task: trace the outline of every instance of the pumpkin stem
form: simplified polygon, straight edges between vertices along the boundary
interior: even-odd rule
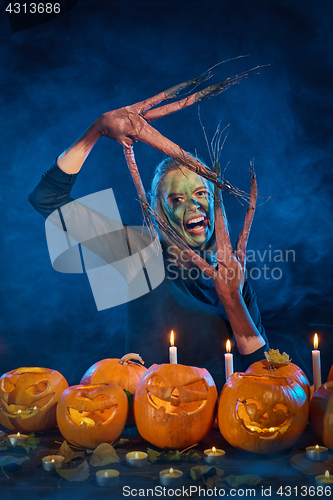
[[[277,370],[277,368],[274,363],[270,362],[268,366],[268,370],[273,371]]]
[[[131,359],[139,362],[142,364],[144,364],[144,362],[140,356],[139,354],[133,353],[129,353],[125,355],[119,360],[119,363],[122,365],[127,365]]]

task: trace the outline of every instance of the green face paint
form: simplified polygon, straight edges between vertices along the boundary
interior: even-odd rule
[[[174,170],[169,172],[165,177],[161,187],[162,195],[162,204],[164,211],[171,226],[183,240],[186,243],[191,247],[198,248],[205,244],[212,236],[214,229],[214,222],[213,199],[205,179],[190,170],[185,170],[185,176],[180,170]]]

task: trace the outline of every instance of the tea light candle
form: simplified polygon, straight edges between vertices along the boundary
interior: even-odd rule
[[[111,469],[106,469],[108,470],[101,470],[96,472],[96,481],[99,486],[114,486],[118,484],[119,482],[119,471]]]
[[[176,486],[182,482],[183,476],[183,472],[179,470],[170,468],[171,469],[166,469],[161,471],[159,474],[160,480],[160,484],[164,486],[172,487]]]
[[[219,463],[225,454],[225,451],[221,449],[217,449],[213,446],[212,449],[208,449],[204,451],[205,457],[204,456],[204,461],[208,464],[214,464]]]
[[[316,461],[323,461],[327,459],[328,457],[328,448],[323,446],[315,445],[317,446],[311,446],[306,448],[306,455],[309,460]]]
[[[28,438],[28,435],[22,434],[21,435],[19,431],[17,434],[10,434],[8,435],[8,439],[11,445],[12,446],[14,447],[19,444],[25,444]]]
[[[318,475],[315,477],[316,485],[317,486],[329,486],[327,485],[333,486],[333,477],[331,476],[330,475],[328,470],[322,475]]]
[[[60,455],[50,455],[42,458],[42,466],[44,470],[48,471],[52,471],[57,469],[62,468],[62,466],[64,461],[64,457]]]
[[[147,465],[148,460],[148,456],[147,453],[138,451],[139,452],[130,452],[126,454],[126,461],[128,465],[132,467],[141,468]]]
[[[313,373],[314,389],[314,393],[321,385],[321,369],[320,352],[318,349],[318,337],[317,332],[314,336],[314,350],[312,350],[312,357]]]
[[[225,358],[225,376],[226,382],[233,373],[233,354],[229,351],[231,351],[231,343],[229,339],[226,343],[226,351],[228,351],[224,354]]]
[[[177,364],[177,347],[174,346],[174,333],[172,329],[170,337],[169,358],[170,365],[171,364]]]

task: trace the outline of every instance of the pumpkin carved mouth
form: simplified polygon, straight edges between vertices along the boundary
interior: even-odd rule
[[[202,379],[195,381],[190,384],[180,387],[171,387],[166,380],[159,376],[154,376],[147,382],[147,396],[150,404],[156,409],[168,415],[180,415],[184,414],[189,415],[196,413],[206,405],[208,396],[209,388],[206,382]]]
[[[77,425],[93,426],[104,425],[110,422],[117,412],[118,410],[118,404],[111,402],[108,396],[100,394],[93,399],[82,396],[77,397],[76,406],[67,406],[67,413],[70,420]]]
[[[274,439],[279,435],[284,434],[289,428],[294,418],[294,415],[290,415],[288,408],[283,404],[279,403],[274,406],[269,412],[265,412],[262,408],[261,404],[255,399],[249,398],[249,399],[238,401],[236,407],[236,412],[242,423],[242,427],[249,433],[258,435],[260,439]]]
[[[55,395],[55,392],[48,395],[35,401],[29,406],[18,404],[8,404],[0,397],[0,409],[3,415],[7,417],[14,418],[20,418],[29,417],[42,409],[47,406],[51,402]]]

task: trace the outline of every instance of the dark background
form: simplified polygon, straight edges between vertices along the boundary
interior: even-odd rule
[[[311,356],[313,333],[319,333],[324,381],[332,362],[332,267],[331,263],[332,229],[332,175],[331,171],[332,89],[333,77],[331,23],[333,11],[331,1],[291,0],[242,1],[238,0],[189,1],[81,0],[74,8],[53,21],[14,33],[4,10],[0,14],[1,37],[0,54],[1,112],[2,258],[0,356],[1,373],[22,366],[44,366],[59,370],[71,384],[78,383],[85,370],[98,359],[123,355],[120,338],[114,334],[125,316],[125,306],[97,312],[86,275],[61,274],[52,270],[45,239],[44,219],[28,204],[28,194],[57,155],[68,146],[103,112],[136,102],[202,73],[220,61],[248,54],[252,56],[225,63],[214,70],[212,84],[258,65],[271,65],[226,92],[201,104],[201,117],[210,139],[220,120],[222,127],[230,123],[230,132],[221,157],[222,168],[230,162],[225,176],[234,185],[249,191],[248,163],[254,158],[261,197],[274,197],[258,208],[248,248],[267,254],[263,262],[251,263],[249,267],[281,267],[282,279],[263,279],[249,280],[257,293],[264,324],[272,347],[287,351],[312,379]],[[78,178],[73,194],[77,198],[112,186],[124,222],[134,225],[142,223],[135,190],[120,145],[103,138],[97,143]],[[196,151],[209,162],[209,156],[195,106],[153,124],[159,131],[189,151]],[[135,145],[137,161],[147,190],[156,164],[162,156],[156,151],[140,143]],[[246,210],[233,197],[226,196],[225,201],[234,243]],[[268,250],[295,251],[295,262],[270,262]]]

